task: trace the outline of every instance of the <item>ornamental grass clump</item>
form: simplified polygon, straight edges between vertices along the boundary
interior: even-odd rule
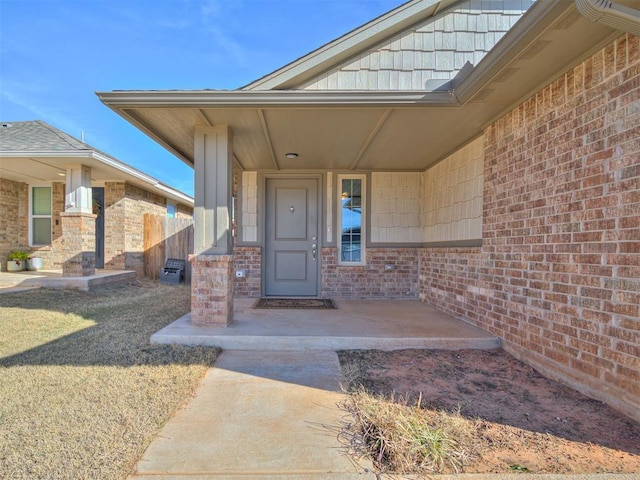
[[[346,401],[345,408],[354,416],[355,421],[349,425],[351,435],[361,437],[361,442],[350,442],[365,450],[379,471],[402,474],[419,473],[440,473],[459,472],[472,455],[473,445],[468,420],[462,418],[458,412],[451,412],[421,408],[421,398],[414,404],[409,404],[407,399],[385,398],[369,394],[363,388],[351,393]]]

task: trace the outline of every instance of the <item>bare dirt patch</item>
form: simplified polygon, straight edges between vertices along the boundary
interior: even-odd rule
[[[519,470],[534,473],[640,473],[640,425],[602,403],[589,398],[559,383],[543,377],[532,368],[502,350],[484,351],[466,350],[462,351],[405,350],[396,352],[364,351],[339,352],[340,360],[344,371],[348,374],[350,387],[361,386],[369,393],[392,401],[416,405],[425,410],[459,412],[456,429],[462,416],[468,434],[464,445],[469,455],[458,471],[468,473],[514,473]],[[416,466],[411,472],[406,471],[397,473],[434,473]],[[450,465],[445,465],[441,473],[452,473],[457,470]],[[389,471],[389,464],[383,460],[378,466],[381,471]]]

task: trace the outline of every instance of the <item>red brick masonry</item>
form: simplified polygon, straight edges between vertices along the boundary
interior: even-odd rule
[[[192,269],[191,310],[191,321],[196,324],[213,326],[226,327],[232,322],[233,310],[234,263],[232,255],[197,255],[191,257]]]
[[[85,213],[71,213],[61,212],[60,216],[62,224],[62,228],[65,233],[62,241],[63,275],[67,277],[88,276],[95,274],[95,221],[96,215]]]
[[[423,252],[420,269],[420,298],[442,310],[467,319],[503,338],[505,348],[545,372],[596,398],[603,400],[640,421],[640,38],[625,35],[549,85],[485,130],[485,162],[483,247],[471,249],[430,249]]]

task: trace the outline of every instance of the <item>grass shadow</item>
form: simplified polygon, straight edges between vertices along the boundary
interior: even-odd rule
[[[0,324],[4,324],[5,335],[11,328],[21,328],[12,322],[28,317],[35,322],[41,316],[44,329],[47,322],[56,322],[47,312],[58,312],[56,319],[75,318],[76,323],[84,321],[88,326],[25,350],[0,358],[0,367],[31,365],[115,366],[128,367],[139,365],[165,365],[170,364],[189,365],[203,361],[208,355],[197,355],[199,349],[182,346],[149,344],[150,336],[189,310],[189,295],[183,290],[189,287],[179,286],[171,287],[148,282],[139,282],[135,284],[109,286],[98,288],[91,292],[41,289],[0,296]],[[166,300],[173,297],[176,301]]]

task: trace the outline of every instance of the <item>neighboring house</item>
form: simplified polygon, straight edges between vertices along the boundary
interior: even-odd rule
[[[192,322],[225,326],[231,321],[233,296],[298,295],[347,298],[418,298],[451,315],[473,323],[501,337],[505,349],[545,372],[640,419],[640,38],[640,13],[636,2],[552,1],[489,1],[413,0],[237,91],[119,91],[98,93],[104,103],[195,168],[195,216],[196,254],[192,264]],[[356,233],[353,216],[345,216],[346,207],[356,208],[362,223]],[[236,212],[237,237],[231,236],[232,212]],[[234,269],[246,270],[246,277],[234,280]]]
[[[91,276],[97,268],[120,270],[135,270],[138,276],[144,275],[144,214],[191,217],[193,209],[192,198],[107,155],[42,121],[0,122],[0,263],[5,270],[7,253],[15,249],[27,249],[45,260],[45,269],[62,269],[65,276]]]

